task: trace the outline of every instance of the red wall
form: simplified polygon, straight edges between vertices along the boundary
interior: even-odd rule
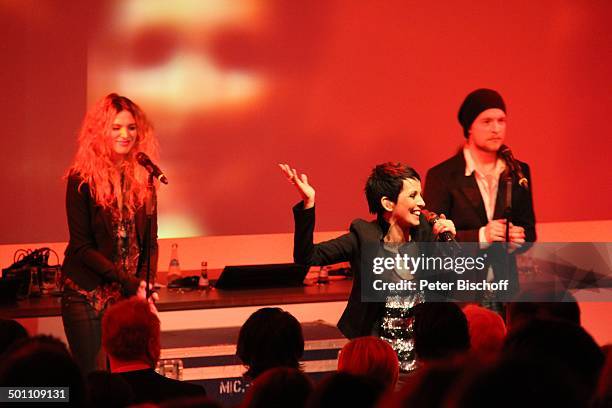
[[[2,41],[2,127],[0,171],[4,174],[0,243],[64,241],[67,237],[63,207],[64,187],[61,176],[74,154],[76,132],[88,104],[112,90],[127,94],[143,106],[156,126],[162,147],[162,161],[172,184],[160,192],[160,228],[163,235],[209,235],[287,232],[292,230],[290,206],[298,199],[275,166],[286,161],[307,172],[318,191],[318,230],[343,230],[354,216],[368,217],[362,187],[369,171],[377,163],[390,160],[406,161],[424,175],[428,168],[450,156],[464,141],[455,114],[465,94],[477,87],[497,88],[507,101],[509,124],[507,142],[517,157],[531,164],[538,222],[612,219],[607,154],[610,145],[606,122],[610,116],[611,29],[612,3],[561,1],[470,2],[469,7],[452,1],[433,4],[402,1],[368,2],[338,1],[325,2],[245,1],[234,6],[254,9],[244,18],[173,24],[164,21],[130,26],[121,19],[121,3],[108,2],[96,9],[76,1],[44,1],[4,2],[0,30]],[[199,76],[176,68],[173,72],[189,84],[194,94],[181,91],[195,103],[180,109],[165,96],[175,88],[163,74],[144,89],[121,75],[161,69],[182,52],[207,60],[219,76],[239,72],[255,77],[261,86],[255,96],[232,102],[211,102],[207,97],[228,94],[203,70]]]

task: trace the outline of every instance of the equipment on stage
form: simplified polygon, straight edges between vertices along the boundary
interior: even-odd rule
[[[168,185],[168,179],[158,166],[154,164],[148,156],[144,152],[140,152],[136,154],[136,159],[138,163],[145,167],[152,177],[157,178],[161,182]]]
[[[199,283],[200,277],[198,276],[186,276],[188,277],[177,278],[168,283],[166,287],[170,288],[197,289],[199,287]]]
[[[226,266],[223,270],[215,286],[217,289],[240,289],[251,288],[274,287],[302,286],[307,273],[307,268],[302,265],[291,263],[285,264],[248,265],[236,266]]]
[[[522,187],[527,190],[529,189],[528,184],[528,180],[524,175],[520,164],[514,157],[509,147],[503,144],[498,151],[498,155],[505,161],[509,168],[511,174],[514,174],[518,180],[518,184]]]
[[[60,270],[59,259],[56,252],[49,248],[39,248],[34,250],[27,250],[21,249],[15,252],[14,257],[14,263],[10,266],[2,270],[2,278],[0,281],[0,298],[4,301],[14,301],[18,298],[25,298],[31,296],[39,296],[43,294],[50,294],[59,293],[60,281]],[[55,265],[49,265],[48,261],[51,253],[55,255],[57,262]]]

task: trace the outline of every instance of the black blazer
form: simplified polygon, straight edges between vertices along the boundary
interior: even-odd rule
[[[384,303],[378,302],[361,302],[362,274],[362,263],[372,265],[372,260],[378,253],[373,250],[379,246],[385,234],[381,225],[378,221],[366,221],[358,218],[352,222],[348,233],[337,238],[313,245],[313,235],[315,223],[315,208],[304,210],[302,201],[293,208],[295,222],[294,245],[294,262],[308,267],[332,264],[350,261],[354,281],[347,305],[337,325],[341,332],[349,339],[357,337],[371,335],[376,323],[384,311]],[[411,235],[416,242],[433,241],[434,237],[432,230],[422,214],[419,227],[414,229]]]
[[[486,212],[480,191],[474,175],[465,176],[466,161],[462,150],[458,154],[432,168],[427,172],[424,195],[427,208],[439,214],[444,214],[455,223],[457,233],[456,240],[466,242],[479,242],[479,229],[488,223]],[[514,180],[512,187],[512,206],[511,223],[525,228],[526,242],[532,242],[536,241],[535,219],[532,196],[532,183],[529,166],[525,163],[519,162],[525,175],[530,182],[530,188],[527,192]],[[515,257],[511,256],[508,262],[508,269],[504,262],[492,264],[496,280],[505,279],[510,279],[510,293],[518,291],[518,280]],[[503,218],[506,185],[503,181],[503,173],[500,178],[493,219]],[[504,249],[499,245],[492,245],[489,251],[499,251]],[[525,245],[514,254],[526,251],[531,245]],[[480,276],[474,278],[481,279],[485,278]]]
[[[116,239],[112,231],[112,223],[111,214],[96,203],[90,192],[89,186],[85,183],[79,191],[78,187],[81,181],[80,176],[72,174],[68,179],[66,198],[66,209],[70,237],[62,267],[64,275],[70,278],[80,287],[88,291],[92,290],[103,283],[112,282],[121,282],[126,296],[135,294],[140,280],[146,278],[146,254],[141,250],[138,262],[138,270],[137,275],[129,279],[121,279],[117,273],[112,261],[117,249]],[[156,210],[153,216],[151,234],[151,277],[154,278],[157,270],[158,247],[157,242],[157,215]],[[144,249],[144,244],[146,221],[146,215],[144,205],[135,213],[135,226],[140,248]]]

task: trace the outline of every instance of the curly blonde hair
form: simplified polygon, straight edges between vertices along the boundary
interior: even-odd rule
[[[151,124],[140,107],[126,97],[111,93],[96,103],[86,115],[79,133],[77,152],[73,163],[68,170],[66,177],[77,174],[81,179],[79,190],[84,183],[88,184],[91,193],[97,204],[105,208],[126,208],[131,215],[144,203],[146,196],[147,177],[148,173],[143,167],[137,164],[135,156],[137,152],[143,152],[153,159],[157,160],[159,147]],[[137,129],[137,137],[134,145],[123,161],[118,165],[113,162],[112,157],[113,152],[112,141],[110,136],[113,122],[117,114],[124,110],[129,111],[134,117]],[[122,174],[124,179],[122,188]]]

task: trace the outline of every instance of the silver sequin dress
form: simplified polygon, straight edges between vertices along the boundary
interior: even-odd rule
[[[406,295],[405,293],[387,297],[385,304],[384,312],[378,328],[378,336],[382,339],[388,342],[397,353],[401,372],[408,372],[413,371],[416,367],[416,360],[414,351],[413,324],[413,319],[410,315],[411,309],[416,305],[425,302],[425,294],[421,291],[414,291]],[[413,279],[415,276],[408,276],[407,272],[394,270],[392,273],[392,280],[397,281],[404,279]],[[389,244],[385,244],[385,250],[391,253],[398,253],[397,247]]]

